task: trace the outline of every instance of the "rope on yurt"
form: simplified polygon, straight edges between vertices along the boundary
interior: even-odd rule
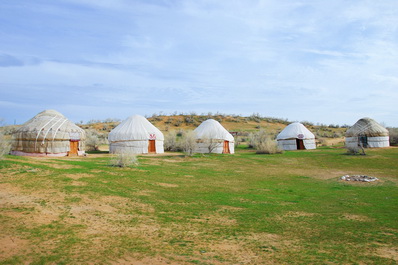
[[[355,134],[358,135],[359,135],[363,133],[371,127],[371,124],[367,123],[369,124],[364,125],[366,126],[359,125],[361,124],[358,124],[359,130],[360,131]]]
[[[56,118],[58,116],[54,116],[54,117],[43,126],[42,126],[38,132],[36,137],[35,142],[34,150],[36,150],[36,146],[38,138],[40,134],[40,133],[45,127],[46,126]]]
[[[56,135],[58,131],[61,127],[67,120],[66,118],[57,128],[55,132],[53,137],[52,142],[55,140]]]
[[[41,144],[43,145],[48,134],[51,129],[52,131],[52,129],[58,122],[62,121],[63,117],[60,117],[60,119],[56,121],[53,125],[50,126],[45,135],[43,138],[43,140]],[[63,122],[64,122],[67,120],[65,119]]]

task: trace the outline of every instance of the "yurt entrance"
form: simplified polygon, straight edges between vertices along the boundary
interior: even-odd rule
[[[304,145],[303,139],[296,139],[296,142],[297,150],[305,150],[305,146]]]
[[[73,140],[71,140],[70,143],[70,150],[68,154],[70,156],[78,155],[78,151],[79,141]]]
[[[155,140],[149,140],[148,143],[148,153],[156,153],[156,147]]]
[[[367,148],[368,146],[368,141],[367,136],[359,136],[358,139],[359,139],[359,143],[362,147]]]
[[[226,154],[230,154],[229,143],[229,141],[224,141],[223,149],[223,153]]]

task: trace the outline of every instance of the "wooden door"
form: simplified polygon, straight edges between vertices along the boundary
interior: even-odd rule
[[[70,156],[73,155],[78,155],[78,151],[79,141],[70,141],[70,150],[68,155]]]
[[[156,145],[155,140],[149,140],[148,145],[148,153],[156,153]]]
[[[223,153],[225,154],[229,154],[230,152],[229,145],[229,141],[224,141],[223,149]]]
[[[298,150],[304,150],[305,148],[304,144],[302,139],[296,139],[297,149]]]

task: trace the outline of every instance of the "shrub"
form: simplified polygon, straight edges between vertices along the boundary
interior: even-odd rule
[[[115,155],[117,156],[111,158],[110,163],[111,166],[120,167],[127,167],[138,166],[139,164],[138,159],[136,154],[130,153],[121,153],[119,154]]]
[[[177,132],[173,130],[166,133],[164,139],[164,147],[165,151],[178,151],[180,148],[177,141]]]
[[[251,146],[255,149],[257,154],[272,154],[281,153],[283,152],[278,146],[276,141],[272,139],[271,138],[264,130],[261,130],[255,133],[251,133],[249,137],[249,146]]]
[[[11,146],[9,141],[5,138],[2,132],[0,134],[0,160],[3,159],[4,155],[8,154],[10,151]]]
[[[364,148],[358,145],[351,145],[347,146],[346,144],[347,154],[354,155],[359,154],[361,150],[362,151],[362,155],[365,155],[365,151]]]
[[[182,150],[186,155],[191,156],[193,155],[197,144],[196,141],[195,133],[192,131],[185,131],[182,136],[181,143],[180,141]]]
[[[86,131],[86,150],[89,151],[98,151],[100,145],[105,143],[105,140],[104,135],[103,135],[99,133],[95,130],[93,129],[91,129]]]

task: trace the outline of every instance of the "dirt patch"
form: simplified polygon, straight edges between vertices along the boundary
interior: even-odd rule
[[[235,212],[244,210],[244,208],[229,206],[222,206],[221,208],[216,211],[219,212]]]
[[[346,214],[345,214],[341,217],[348,220],[350,220],[362,222],[371,222],[375,221],[373,219],[363,215]]]
[[[168,188],[175,188],[180,186],[176,184],[166,183],[154,183],[155,185]]]
[[[34,165],[39,165],[46,166],[57,169],[64,169],[79,168],[79,166],[66,164],[60,159],[62,158],[56,159],[57,158],[39,157],[25,157],[27,158],[26,161],[27,162]],[[8,160],[12,161],[21,162],[20,160],[16,159],[8,158]],[[65,159],[64,157],[61,159]]]
[[[7,236],[4,236],[0,237],[0,260],[4,260],[12,257],[13,256],[18,254],[29,245],[29,241],[27,240],[16,237]]]
[[[128,257],[124,257],[122,258],[112,262],[109,264],[113,264],[130,265],[132,264],[137,265],[151,265],[155,264],[160,265],[172,265],[187,264],[187,263],[180,261],[172,261],[168,259],[160,257],[148,257],[140,258]]]
[[[77,180],[81,178],[88,178],[95,177],[95,175],[91,174],[84,173],[80,174],[65,174],[64,176],[72,179]]]
[[[237,225],[237,221],[226,216],[224,216],[218,213],[215,213],[215,214],[203,217],[203,218],[192,219],[192,221],[202,223],[207,223],[215,225],[224,226],[230,226]]]
[[[381,257],[391,259],[395,261],[396,262],[398,262],[398,248],[390,247],[382,247],[377,249],[376,254],[377,255]]]

